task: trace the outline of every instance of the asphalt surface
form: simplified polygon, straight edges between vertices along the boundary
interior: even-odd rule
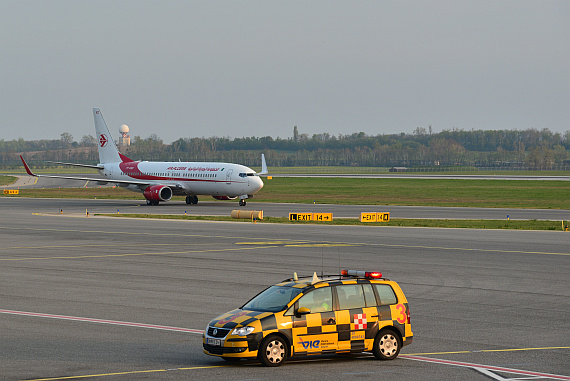
[[[403,206],[384,206],[308,204],[285,204],[257,203],[255,198],[247,201],[247,209],[263,210],[265,216],[276,217],[288,217],[289,213],[315,212],[320,213],[333,213],[333,218],[358,218],[361,212],[389,212],[392,218],[458,219],[505,219],[518,220],[570,220],[570,210],[542,209],[483,208],[437,207]],[[147,208],[144,199],[141,194],[139,200],[111,201],[98,200],[96,203],[68,200],[65,206],[76,212],[86,208],[102,213],[114,213],[122,209],[129,212],[137,212],[141,213],[143,209],[134,209],[140,207],[144,207],[144,213],[166,213],[175,214],[184,213],[197,215],[204,214],[222,216],[230,215],[232,209],[239,208],[236,201],[219,202],[210,197],[201,196],[198,205],[187,205],[183,202],[173,201],[166,203],[161,203],[160,208]],[[85,186],[90,187],[101,187],[94,182],[20,176],[16,183],[6,188],[48,188]],[[53,211],[58,205],[53,206],[53,201],[28,201],[31,206],[37,210],[46,210]],[[500,179],[509,178],[504,176]]]
[[[85,209],[97,212],[131,210],[181,211],[187,205],[172,203],[150,208],[140,202],[105,200],[55,200],[0,197],[0,380],[43,379],[163,379],[266,380],[317,379],[343,380],[366,379],[440,380],[445,379],[478,380],[518,378],[548,374],[545,379],[570,379],[570,280],[570,233],[559,231],[536,232],[526,231],[287,225],[240,222],[173,221],[86,217]],[[385,277],[398,281],[409,299],[414,343],[404,348],[397,360],[381,363],[369,355],[313,358],[291,361],[278,368],[265,368],[254,362],[232,365],[202,353],[200,332],[211,318],[238,306],[264,288],[294,274],[333,273],[343,268],[381,270]],[[203,214],[229,211],[238,205],[216,201],[196,205]]]

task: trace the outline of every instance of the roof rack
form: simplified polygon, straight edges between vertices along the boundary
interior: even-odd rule
[[[315,284],[329,280],[334,279],[352,278],[363,279],[384,279],[381,272],[376,271],[368,272],[370,271],[350,270],[342,270],[340,274],[321,274],[320,277],[314,272],[312,276],[311,275],[303,276],[299,277],[295,271],[293,278],[286,279],[282,282],[289,281],[293,281],[298,282],[300,278],[303,279],[310,280],[310,284]]]

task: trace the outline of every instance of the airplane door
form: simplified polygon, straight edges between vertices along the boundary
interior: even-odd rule
[[[231,177],[233,170],[231,169],[226,172],[226,183],[227,185],[231,185]]]

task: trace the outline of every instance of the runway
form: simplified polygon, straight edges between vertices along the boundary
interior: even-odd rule
[[[460,208],[444,207],[356,205],[261,203],[251,199],[245,208],[239,207],[237,201],[218,201],[203,196],[197,205],[188,205],[181,201],[170,201],[166,203],[161,203],[158,207],[147,205],[142,195],[139,200],[112,200],[68,199],[63,202],[59,199],[47,199],[8,197],[0,198],[0,205],[6,205],[17,209],[23,207],[38,213],[53,213],[61,210],[65,213],[130,213],[161,214],[230,216],[232,209],[263,210],[264,216],[269,217],[288,217],[290,213],[333,213],[333,218],[358,218],[361,212],[389,212],[392,218],[454,219],[464,219],[529,220],[533,219],[540,220],[570,221],[570,210],[546,209],[481,208]]]
[[[2,197],[0,228],[0,380],[41,379],[151,379],[282,380],[315,378],[335,380],[372,379],[440,380],[445,379],[481,380],[539,376],[548,379],[570,379],[570,322],[567,315],[570,310],[570,233],[550,231],[546,232],[382,227],[350,227],[101,218],[83,215],[86,208],[94,213],[151,210],[179,213],[188,206],[182,203],[165,204],[155,208],[142,207],[143,201],[26,199]],[[396,361],[378,362],[370,356],[322,357],[292,361],[276,369],[260,367],[255,361],[235,366],[202,354],[200,333],[212,317],[239,306],[267,286],[298,274],[335,273],[342,267],[383,271],[384,276],[400,283],[409,300],[414,341]],[[237,205],[215,201],[196,205],[202,212],[225,213]],[[269,205],[268,213],[281,213],[292,206]]]
[[[265,216],[276,217],[287,217],[292,212],[302,212],[333,213],[334,218],[358,218],[361,212],[390,212],[392,218],[458,219],[479,219],[546,220],[565,221],[570,220],[570,210],[548,209],[481,208],[453,207],[396,206],[388,205],[384,206],[309,204],[286,204],[258,203],[255,198],[248,200],[247,209],[263,210]],[[237,201],[220,202],[206,196],[201,196],[199,204],[195,205],[189,205],[179,201],[171,201],[167,203],[161,203],[159,208],[147,207],[143,196],[133,193],[134,200],[109,201],[103,200],[84,200],[80,201],[68,200],[66,204],[66,209],[84,213],[86,208],[94,213],[115,213],[121,209],[131,212],[145,213],[198,214],[221,215],[226,216],[230,214],[232,209],[238,209]],[[18,181],[8,188],[39,188],[76,187],[80,186],[93,187],[100,187],[96,183],[70,180],[43,178],[35,178],[23,175],[19,177]],[[51,211],[58,208],[59,201],[35,199],[30,199],[26,202],[36,211],[46,210]],[[509,178],[503,175],[500,179]]]

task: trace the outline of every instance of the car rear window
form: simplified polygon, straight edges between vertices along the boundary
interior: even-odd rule
[[[395,294],[393,290],[390,285],[384,284],[376,284],[374,285],[377,291],[379,298],[380,298],[379,305],[386,305],[395,304],[397,303],[397,299]]]

